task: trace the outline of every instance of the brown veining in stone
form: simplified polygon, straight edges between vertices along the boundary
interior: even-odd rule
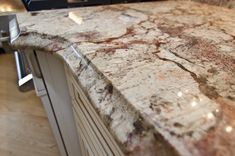
[[[107,44],[114,41],[115,40],[120,39],[127,36],[135,34],[134,33],[134,28],[133,27],[129,27],[126,29],[126,33],[120,36],[111,38],[107,38],[106,40],[102,41],[97,41],[95,42],[96,44],[105,43]]]
[[[79,38],[79,42],[86,42],[84,41],[88,42],[94,40],[94,39],[99,37],[99,33],[94,31],[88,31],[90,32],[86,32],[76,33],[74,34],[74,38]]]
[[[126,155],[147,155],[151,156],[176,155],[193,156],[222,155],[231,156],[235,155],[235,75],[235,11],[227,9],[191,2],[153,2],[149,3],[140,3],[84,8],[79,8],[75,13],[82,19],[81,24],[77,24],[67,17],[68,10],[62,10],[47,12],[39,12],[36,17],[27,14],[19,15],[20,27],[25,28],[22,35],[13,45],[18,48],[32,48],[52,52],[62,57],[74,73],[76,79],[81,86],[96,110]],[[71,50],[71,44],[78,52]]]

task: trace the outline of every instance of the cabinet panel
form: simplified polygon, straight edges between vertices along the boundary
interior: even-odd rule
[[[58,129],[61,136],[62,143],[64,147],[66,153],[63,155],[70,156],[81,156],[80,153],[79,137],[77,136],[75,123],[72,108],[72,102],[70,96],[66,78],[64,68],[63,62],[57,57],[48,53],[40,51],[36,51],[36,54],[41,72],[43,76],[43,79],[45,83],[45,87],[51,106],[51,110],[55,118]]]
[[[95,110],[95,109],[86,96],[74,78],[72,73],[68,67],[67,66],[65,67],[70,93],[70,95],[72,99],[73,109],[75,121],[77,125],[77,130],[80,137],[84,146],[82,150],[85,154],[84,155],[88,154],[90,156],[90,155],[101,156],[122,156],[124,155],[120,148],[104,124]]]
[[[33,80],[37,96],[39,96],[41,100],[45,110],[47,114],[48,119],[51,127],[59,148],[61,156],[68,156],[66,152],[66,148],[63,143],[63,140],[61,135],[59,126],[57,123],[56,115],[55,114],[53,110],[53,107],[49,98],[48,93],[47,93],[45,84],[43,80],[42,75],[37,58],[36,57],[36,53],[32,50],[27,49],[25,52],[25,54],[29,63],[29,65],[32,71],[33,76]]]

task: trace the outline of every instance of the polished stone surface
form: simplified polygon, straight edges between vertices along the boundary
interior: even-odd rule
[[[210,4],[215,5],[226,7],[231,9],[235,9],[235,0],[193,0],[199,2],[206,3]]]
[[[19,39],[15,41],[14,46],[21,49],[30,48],[46,51],[62,58],[71,68],[77,80],[103,120],[123,150],[126,154],[135,156],[170,155],[198,156],[221,155],[231,156],[235,155],[235,22],[235,11],[223,8],[192,2],[153,2],[149,3],[141,3],[83,8],[75,9],[73,13],[79,16],[77,23],[67,17],[69,10],[48,11],[30,14],[18,14],[22,34]],[[73,48],[77,50],[75,53]]]

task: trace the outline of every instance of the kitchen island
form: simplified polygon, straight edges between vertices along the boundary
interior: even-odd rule
[[[103,139],[109,146],[112,142],[117,154],[111,150],[112,155],[123,155],[148,156],[157,155],[161,156],[168,155],[198,156],[221,155],[231,156],[235,155],[235,29],[235,11],[223,8],[192,2],[156,2],[127,4],[70,9],[18,14],[21,31],[21,36],[13,43],[14,47],[23,51],[38,51],[37,55],[49,55],[60,60],[65,67],[59,70],[64,70],[70,94],[75,120],[78,130],[82,150],[88,155],[99,155],[98,153],[109,155],[103,143],[96,143]],[[94,123],[96,129],[88,123]],[[83,111],[84,117],[80,116]]]

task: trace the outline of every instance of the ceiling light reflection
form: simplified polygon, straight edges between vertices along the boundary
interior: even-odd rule
[[[192,107],[194,107],[198,104],[197,103],[196,101],[192,101],[191,104]]]
[[[215,116],[211,113],[208,113],[207,116],[208,119],[211,119]]]
[[[176,94],[180,97],[182,97],[183,93],[180,91]]]
[[[231,126],[227,126],[225,129],[226,132],[228,133],[232,132],[233,128]]]

